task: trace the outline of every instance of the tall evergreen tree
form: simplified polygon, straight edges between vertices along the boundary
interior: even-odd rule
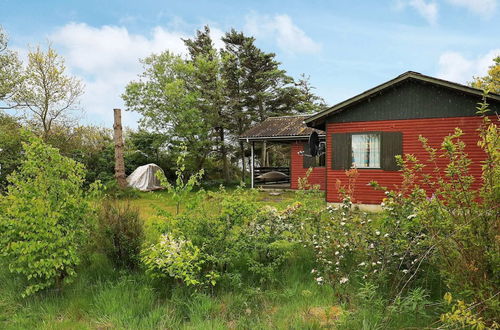
[[[182,140],[188,143],[190,152],[195,155],[198,163],[197,169],[203,167],[203,161],[213,151],[217,151],[222,162],[224,180],[229,181],[230,148],[238,146],[237,154],[243,166],[243,175],[246,171],[245,150],[243,141],[238,141],[238,136],[254,124],[272,116],[315,111],[321,102],[314,94],[307,79],[303,78],[296,83],[280,66],[273,53],[267,53],[255,46],[255,39],[233,29],[223,37],[224,47],[220,50],[215,49],[210,33],[210,28],[206,26],[192,39],[183,40],[188,50],[188,58],[184,58],[165,52],[159,55],[153,55],[143,61],[145,68],[140,80],[129,84],[123,97],[128,110],[133,110],[143,114],[142,124],[166,132],[171,136],[170,141]]]
[[[303,78],[296,84],[292,78],[286,74],[285,70],[281,69],[274,53],[267,53],[255,46],[255,39],[233,29],[222,38],[226,48],[221,50],[223,61],[223,75],[226,82],[226,93],[231,121],[231,130],[236,135],[240,135],[252,125],[265,119],[270,116],[274,116],[298,113],[309,113],[317,109],[321,100],[313,94],[307,79]],[[240,155],[243,164],[245,164],[243,141],[239,141]],[[263,144],[261,160],[266,160],[266,145]]]
[[[190,57],[189,62],[192,63],[195,69],[194,73],[195,83],[194,87],[200,96],[199,104],[202,112],[209,122],[214,134],[214,139],[218,147],[223,166],[223,176],[226,184],[230,179],[228,153],[226,133],[227,128],[226,125],[227,119],[225,111],[225,102],[223,92],[225,86],[221,76],[221,62],[219,54],[215,48],[210,35],[210,29],[206,25],[203,30],[198,30],[195,38],[183,40],[188,49]]]

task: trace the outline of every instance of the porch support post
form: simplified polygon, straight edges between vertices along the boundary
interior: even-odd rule
[[[250,172],[251,176],[251,187],[253,190],[254,186],[254,143],[252,140],[251,147],[251,160],[250,164],[251,170]]]

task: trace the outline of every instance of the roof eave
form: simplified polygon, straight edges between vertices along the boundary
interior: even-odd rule
[[[309,135],[303,135],[297,136],[299,135],[295,136],[273,136],[253,137],[239,137],[238,139],[241,141],[249,141],[247,142],[254,141],[275,140],[284,141],[288,141],[307,140],[309,137]],[[325,134],[319,134],[320,139],[321,138],[325,138]]]

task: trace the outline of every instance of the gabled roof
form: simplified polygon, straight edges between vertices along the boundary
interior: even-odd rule
[[[443,87],[460,91],[465,93],[479,96],[483,96],[483,91],[475,88],[449,81],[425,75],[412,71],[408,71],[391,80],[370,89],[335,105],[323,111],[311,116],[304,121],[307,126],[315,127],[324,122],[326,117],[333,115],[342,111],[348,106],[365,100],[371,97],[385,89],[398,84],[405,80],[412,79],[429,83]],[[488,98],[500,101],[500,95],[491,93],[486,97]]]
[[[240,140],[256,141],[257,140],[286,140],[290,141],[295,140],[306,140],[312,132],[316,131],[320,136],[325,134],[324,132],[319,130],[308,127],[304,124],[304,120],[310,115],[294,115],[290,116],[270,117],[249,129],[239,136]]]

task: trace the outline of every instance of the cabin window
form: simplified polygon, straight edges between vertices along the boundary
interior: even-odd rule
[[[352,134],[351,141],[352,167],[361,168],[380,168],[380,162],[381,140],[380,134],[374,133],[368,134]]]
[[[376,168],[388,171],[396,171],[400,169],[394,156],[403,154],[403,136],[402,132],[354,132],[350,133],[333,133],[331,136],[331,166],[333,170],[346,170],[354,167],[364,169]]]

